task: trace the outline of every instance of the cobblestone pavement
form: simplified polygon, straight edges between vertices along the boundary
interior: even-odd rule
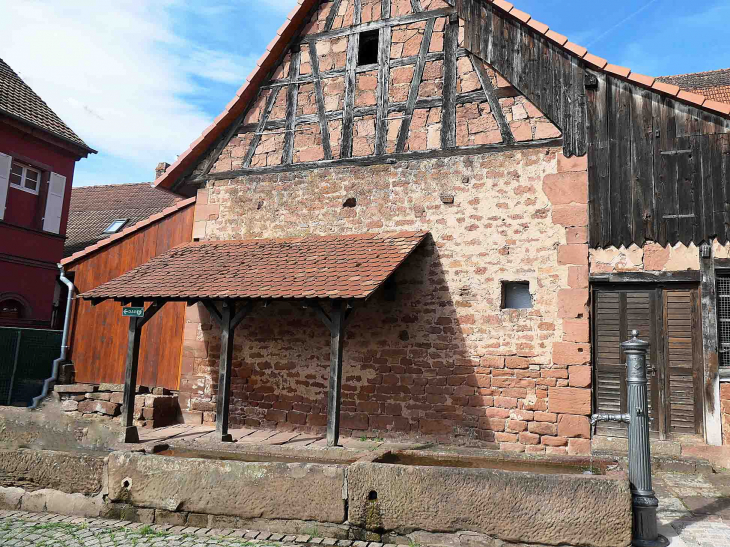
[[[730,475],[722,474],[705,475],[680,473],[659,473],[654,476],[654,486],[660,504],[658,514],[659,520],[662,525],[661,532],[672,540],[671,547],[730,547]]]
[[[42,546],[51,547],[242,547],[267,547],[271,546],[288,547],[280,542],[246,538],[247,530],[217,530],[153,525],[152,526],[129,522],[79,518],[40,513],[25,513],[6,511],[0,511],[0,545],[18,547]],[[267,536],[295,541],[293,536],[284,537],[280,535],[263,534]]]

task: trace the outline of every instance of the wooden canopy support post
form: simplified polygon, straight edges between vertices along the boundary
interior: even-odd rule
[[[139,437],[137,428],[134,424],[134,412],[139,356],[142,328],[163,306],[164,302],[155,301],[145,312],[142,318],[134,317],[130,318],[124,389],[123,395],[122,424],[124,430],[123,443],[139,443]],[[134,303],[141,307],[143,303]]]
[[[204,305],[221,329],[221,348],[219,366],[219,376],[216,411],[216,436],[220,438],[221,442],[233,442],[233,438],[228,432],[233,352],[235,335],[235,329],[253,308],[253,303],[248,303],[236,312],[234,303],[223,301],[222,306],[222,311],[219,311],[212,301],[204,301]]]
[[[327,415],[327,447],[334,447],[338,445],[339,439],[342,376],[343,368],[343,352],[346,322],[354,309],[348,308],[347,302],[335,302],[329,317],[319,305],[310,306],[331,332],[331,347]]]

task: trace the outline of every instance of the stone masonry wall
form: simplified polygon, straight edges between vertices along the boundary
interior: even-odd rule
[[[590,449],[588,416],[592,410],[588,313],[587,176],[585,158],[564,159],[559,149],[536,148],[473,156],[458,156],[367,167],[334,167],[278,174],[264,174],[214,182],[198,193],[194,238],[211,240],[263,238],[320,234],[429,230],[432,235],[397,272],[394,300],[381,291],[354,313],[347,329],[344,357],[342,427],[345,434],[389,436],[416,435],[439,439],[498,443],[502,449],[535,452],[586,454]],[[325,424],[330,335],[313,313],[300,305],[276,303],[260,306],[237,328],[233,364],[231,424],[261,427],[303,427],[322,432]],[[214,422],[220,335],[201,306],[193,306],[187,312],[180,399],[187,420]],[[502,310],[502,281],[528,281],[535,308],[526,310]]]
[[[61,409],[66,415],[76,418],[91,418],[121,423],[121,415],[124,386],[120,384],[101,383],[103,384],[78,384],[58,385],[54,386],[54,392],[61,404]],[[164,427],[178,422],[180,411],[177,394],[160,387],[150,388],[143,386],[138,386],[135,398],[135,406],[134,413],[135,425],[145,428]]]

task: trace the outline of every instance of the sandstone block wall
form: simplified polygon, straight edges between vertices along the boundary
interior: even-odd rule
[[[54,392],[60,401],[60,408],[68,416],[76,418],[90,418],[111,420],[121,424],[121,416],[124,386],[120,384],[106,384],[80,384],[58,385],[54,386]],[[150,428],[167,426],[178,422],[180,411],[177,395],[164,388],[155,387],[151,390],[144,386],[138,386],[135,401],[134,415],[135,423],[138,427]]]
[[[308,171],[258,175],[213,182],[199,193],[195,236],[202,239],[241,239],[411,229],[429,230],[433,236],[397,271],[394,301],[381,292],[354,313],[347,329],[344,359],[342,427],[345,433],[418,436],[495,443],[507,450],[556,453],[588,453],[589,445],[588,415],[591,411],[590,349],[588,331],[587,175],[585,158],[564,159],[559,149],[536,148],[475,156],[459,156],[368,167],[332,167]],[[231,420],[234,425],[311,428],[319,431],[325,424],[330,335],[312,312],[292,304],[276,303],[256,309],[237,329],[233,367]],[[214,421],[220,335],[201,306],[188,308],[180,396],[182,409],[202,413],[204,422]],[[502,310],[502,282],[529,281],[534,309]]]

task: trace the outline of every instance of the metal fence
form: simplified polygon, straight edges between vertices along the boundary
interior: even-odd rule
[[[62,331],[11,328],[0,328],[0,405],[17,406],[27,406],[31,404],[33,398],[41,394],[44,380],[51,376],[54,360],[60,356],[60,350],[62,335]]]

